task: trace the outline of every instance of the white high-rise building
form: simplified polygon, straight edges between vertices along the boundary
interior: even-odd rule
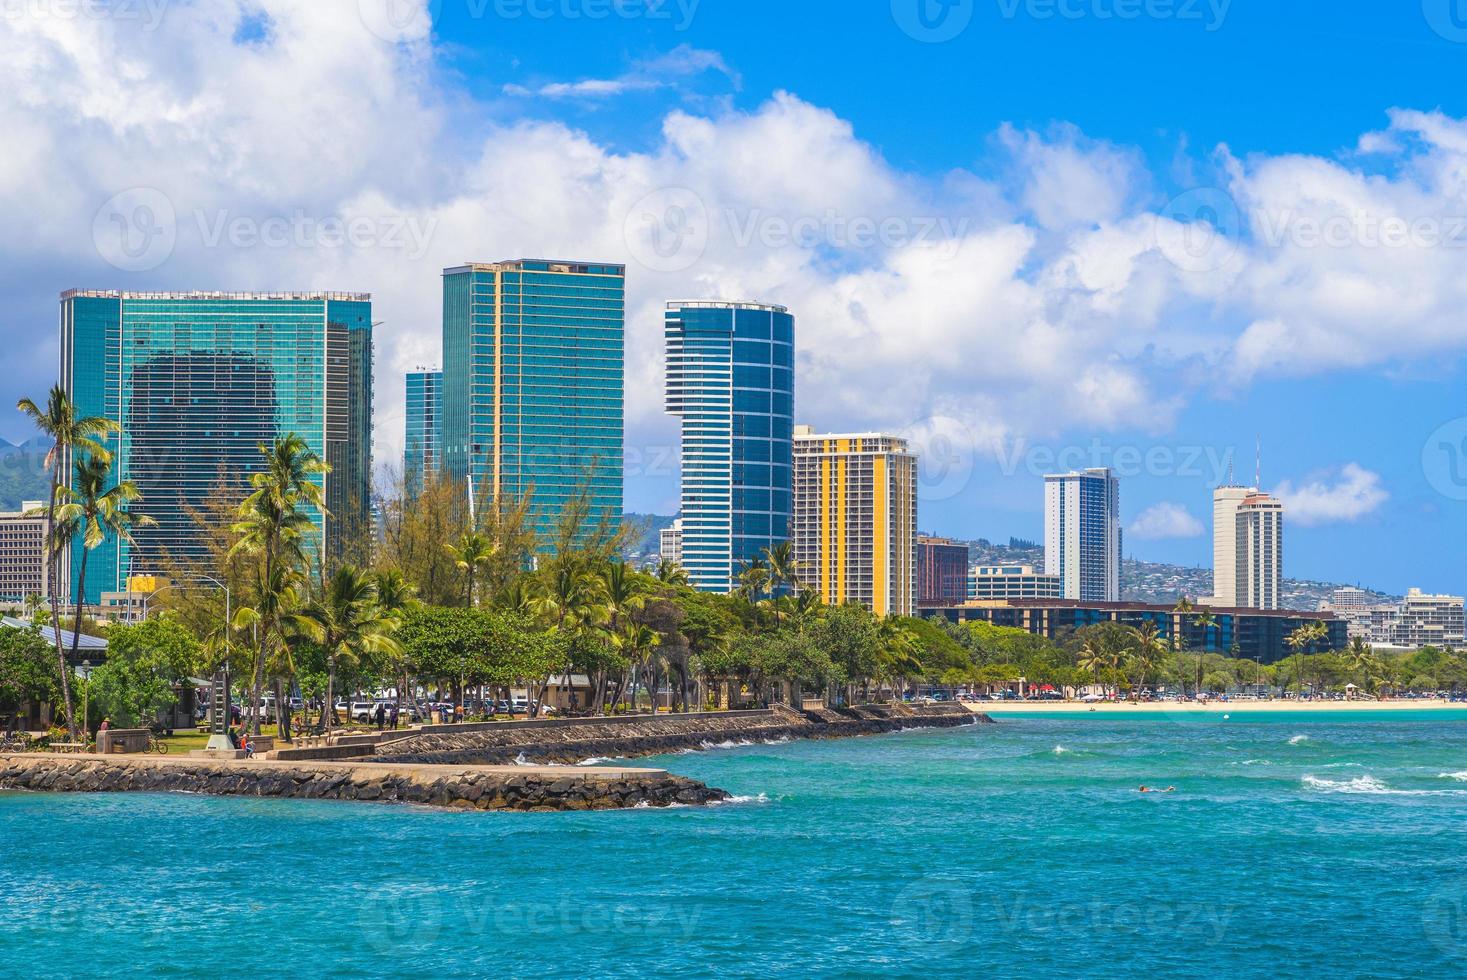
[[[1061,596],[1067,599],[1090,601],[1119,601],[1122,546],[1122,531],[1120,526],[1118,480],[1109,468],[1091,468],[1083,471],[1046,475],[1045,575],[1059,575]]]
[[[1222,486],[1214,491],[1214,594],[1205,602],[1213,606],[1272,610],[1280,608],[1283,555],[1283,505],[1280,500],[1252,487]]]

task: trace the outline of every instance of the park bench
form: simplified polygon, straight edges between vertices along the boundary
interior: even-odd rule
[[[60,753],[79,753],[85,751],[87,747],[87,743],[67,741],[68,742],[54,742],[50,743],[51,750]]]

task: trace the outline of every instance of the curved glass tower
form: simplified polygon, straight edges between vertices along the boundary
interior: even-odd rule
[[[725,593],[735,587],[740,566],[775,544],[790,540],[792,513],[793,364],[793,318],[784,307],[739,302],[689,301],[668,303],[665,313],[667,372],[666,408],[682,420],[681,461],[682,564],[695,588]]]

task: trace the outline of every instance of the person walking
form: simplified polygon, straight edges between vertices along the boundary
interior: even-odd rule
[[[398,726],[399,710],[398,705],[394,703],[390,708],[389,717],[392,730],[396,731]]]
[[[379,733],[383,731],[386,718],[386,708],[384,704],[380,702],[376,705],[375,714],[375,720],[377,729]]]

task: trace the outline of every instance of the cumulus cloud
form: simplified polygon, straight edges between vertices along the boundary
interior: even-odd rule
[[[1466,350],[1467,252],[1411,238],[1397,245],[1328,237],[1340,218],[1365,214],[1364,227],[1391,233],[1399,217],[1467,215],[1467,124],[1436,113],[1392,111],[1382,133],[1361,137],[1360,158],[1216,155],[1218,187],[1196,207],[1167,210],[1140,153],[1061,124],[1041,132],[1006,126],[994,135],[991,165],[924,175],[893,164],[837,111],[783,91],[752,105],[678,109],[677,82],[707,73],[738,79],[719,54],[686,46],[630,66],[621,76],[576,81],[501,79],[520,88],[491,105],[476,102],[444,65],[424,21],[363,22],[317,0],[199,0],[171,5],[159,23],[47,15],[0,19],[0,124],[9,139],[0,161],[0,207],[26,234],[0,242],[8,301],[0,325],[11,336],[54,336],[56,292],[67,287],[371,290],[376,300],[378,458],[392,460],[402,442],[402,371],[439,359],[440,269],[466,261],[555,255],[628,263],[628,443],[633,449],[675,445],[676,424],[662,412],[661,305],[670,298],[740,298],[785,304],[797,314],[800,419],[821,426],[939,433],[959,460],[1011,439],[1123,428],[1163,431],[1209,383],[1236,389],[1257,377],[1366,367]],[[554,117],[565,101],[669,88],[660,134],[645,146],[612,146]],[[139,189],[161,195],[175,223],[173,247],[154,264],[120,267],[106,202]],[[10,398],[42,390],[54,372],[55,348],[29,344],[8,376]],[[1296,520],[1329,495],[1301,486]],[[335,240],[321,226],[348,220],[366,233]],[[288,233],[262,245],[243,232],[284,225]],[[972,433],[972,447],[952,447],[950,433]]]
[[[1297,485],[1287,480],[1278,485],[1275,493],[1285,504],[1286,520],[1305,526],[1356,521],[1378,509],[1389,497],[1379,474],[1352,462],[1332,471],[1316,475]]]
[[[1146,509],[1127,525],[1126,532],[1129,537],[1150,540],[1196,537],[1204,533],[1204,525],[1181,505],[1173,502],[1160,502]]]
[[[628,72],[611,79],[585,79],[573,82],[545,82],[532,87],[510,82],[502,87],[505,94],[515,96],[538,96],[556,99],[606,99],[633,92],[651,91],[675,86],[683,79],[710,71],[720,73],[738,88],[739,78],[718,52],[694,48],[688,45],[681,45],[665,54],[638,62]]]

